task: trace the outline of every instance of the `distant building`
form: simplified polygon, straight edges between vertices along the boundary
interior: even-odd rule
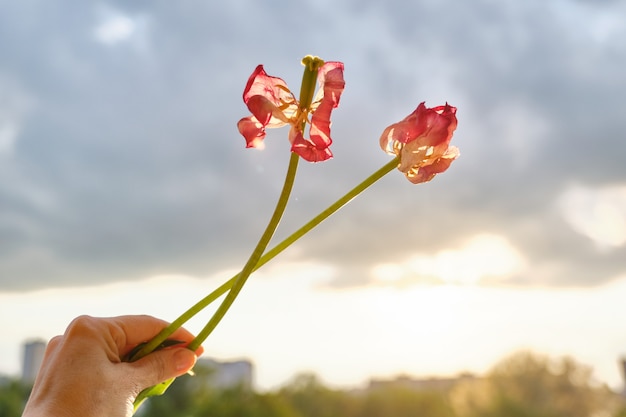
[[[46,347],[46,342],[42,340],[32,340],[23,344],[22,380],[22,382],[29,384],[34,382],[42,362]]]
[[[367,389],[370,391],[388,388],[403,388],[418,391],[448,391],[456,384],[462,381],[472,381],[477,379],[477,377],[471,374],[466,373],[451,377],[441,377],[415,378],[403,375],[399,376],[394,379],[370,379]]]
[[[196,367],[202,367],[211,370],[207,375],[209,385],[215,388],[224,389],[238,387],[250,390],[253,388],[253,364],[248,360],[226,361],[219,361],[209,358],[200,358],[197,363]]]
[[[7,376],[3,375],[0,375],[0,387],[2,387],[9,384],[11,381],[12,383],[12,379]]]

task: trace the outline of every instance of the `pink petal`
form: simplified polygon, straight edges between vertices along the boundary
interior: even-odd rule
[[[428,163],[405,172],[407,179],[414,184],[427,182],[433,179],[436,175],[445,171],[449,168],[451,164],[460,154],[459,149],[453,146],[446,150],[446,152],[440,157],[433,160]]]
[[[243,135],[246,141],[246,147],[248,148],[252,147],[257,148],[261,146],[262,142],[266,135],[264,126],[253,116],[251,116],[246,118],[242,118],[237,124],[239,132]]]
[[[302,132],[294,127],[289,131],[289,139],[292,144],[291,151],[297,154],[308,162],[321,162],[332,158],[332,153],[330,150],[329,145],[323,144],[319,146],[303,137]]]
[[[457,125],[456,112],[456,108],[448,105],[431,108],[426,108],[425,103],[423,102],[418,105],[415,111],[401,121],[390,126],[381,134],[380,143],[381,147],[388,153],[393,146],[393,142],[397,142],[405,144],[410,142],[417,141],[416,145],[421,146],[435,146],[449,142]]]
[[[331,145],[330,129],[331,123],[330,119],[333,108],[338,107],[341,95],[345,86],[345,82],[343,77],[344,65],[340,62],[327,62],[319,69],[318,76],[320,88],[323,93],[321,101],[313,113],[311,120],[310,139],[316,148],[322,149]]]
[[[445,143],[449,143],[457,126],[456,109],[455,107],[450,106],[446,103],[444,106],[440,106],[429,109],[426,116],[428,128],[428,132],[427,136],[429,137],[428,145],[433,146],[437,146]]]
[[[286,123],[288,120],[283,111],[290,106],[296,105],[296,99],[287,87],[286,83],[280,78],[267,75],[262,65],[258,65],[250,77],[244,90],[243,99],[251,112],[258,121],[264,126],[268,125],[274,118]]]
[[[459,155],[458,149],[453,146],[449,146],[453,133],[457,126],[456,108],[449,105],[427,108],[423,101],[412,113],[400,122],[392,124],[384,130],[380,138],[381,148],[386,152],[400,157],[398,168],[414,184],[430,181],[437,174],[445,171]]]

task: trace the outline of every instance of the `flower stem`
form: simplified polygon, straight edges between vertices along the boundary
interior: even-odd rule
[[[288,202],[290,194],[292,190],[298,165],[299,157],[296,153],[291,153],[289,164],[283,187],[276,206],[269,222],[265,230],[260,239],[242,270],[238,275],[226,297],[209,321],[196,337],[187,347],[194,352],[210,334],[220,322],[238,295],[250,275],[254,270],[265,250],[279,224]]]
[[[323,66],[324,62],[321,58],[308,55],[301,60],[302,64],[305,68],[302,79],[299,100],[299,110],[306,113],[310,108],[314,96],[318,73],[320,67]],[[304,123],[301,128],[304,130]]]
[[[317,226],[349,202],[392,170],[398,166],[399,158],[397,157],[392,160],[376,171],[321,212],[304,225],[264,254],[256,265],[255,270],[259,268],[279,254],[304,235]]]
[[[261,256],[248,274],[252,273],[271,260],[300,238],[329,217],[374,183],[398,166],[398,158],[396,157],[371,175],[308,222],[285,239]],[[136,356],[138,358],[142,357],[151,352],[162,343],[177,329],[199,312],[225,293],[239,281],[239,277],[245,272],[245,266],[243,270],[234,276],[194,305],[164,329],[140,350]]]

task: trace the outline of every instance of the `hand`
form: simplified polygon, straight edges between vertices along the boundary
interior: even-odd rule
[[[122,362],[121,358],[128,354],[135,346],[152,338],[168,324],[164,321],[148,316],[125,316],[109,318],[96,318],[82,315],[71,322],[63,336],[56,336],[49,343],[31,394],[22,417],[68,417],[72,416],[93,417],[120,417],[132,415],[134,399],[142,390],[171,378],[184,374],[192,368],[202,348],[195,353],[183,347],[193,339],[193,335],[181,328],[170,337],[185,343],[154,352],[135,362]]]

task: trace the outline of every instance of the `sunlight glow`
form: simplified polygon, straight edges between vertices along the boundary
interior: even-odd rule
[[[417,286],[400,289],[390,286],[365,286],[348,290],[331,290],[318,284],[332,278],[333,268],[325,264],[309,263],[276,263],[254,274],[230,312],[205,345],[206,356],[226,360],[248,357],[255,365],[257,386],[262,389],[276,388],[299,372],[311,369],[336,386],[356,386],[372,376],[384,377],[401,374],[426,375],[451,375],[462,370],[482,373],[498,358],[522,347],[556,355],[569,354],[593,364],[601,379],[615,385],[621,381],[615,361],[626,342],[619,327],[626,319],[622,301],[626,293],[626,276],[607,285],[585,290],[516,289],[460,285]],[[79,314],[110,316],[122,314],[149,314],[171,320],[203,295],[215,288],[237,271],[231,270],[200,278],[180,275],[159,276],[150,279],[80,288],[61,288],[22,293],[0,293],[0,324],[3,329],[3,341],[0,345],[0,373],[18,374],[20,365],[20,342],[34,337],[47,339],[63,332],[68,323]],[[185,326],[196,333],[211,315],[211,307]],[[490,247],[478,240],[463,247]]]
[[[591,239],[600,249],[607,249],[620,247],[626,244],[626,185],[594,188],[578,186],[572,187],[562,194],[559,200],[559,207],[563,214],[565,219],[575,231]]]
[[[505,279],[514,273],[519,272],[524,265],[523,256],[503,237],[491,234],[480,234],[472,237],[461,248],[443,250],[435,254],[417,254],[401,263],[391,264],[380,264],[373,268],[372,275],[378,283],[390,283],[404,285],[411,283],[432,283],[475,284],[485,278]]]

